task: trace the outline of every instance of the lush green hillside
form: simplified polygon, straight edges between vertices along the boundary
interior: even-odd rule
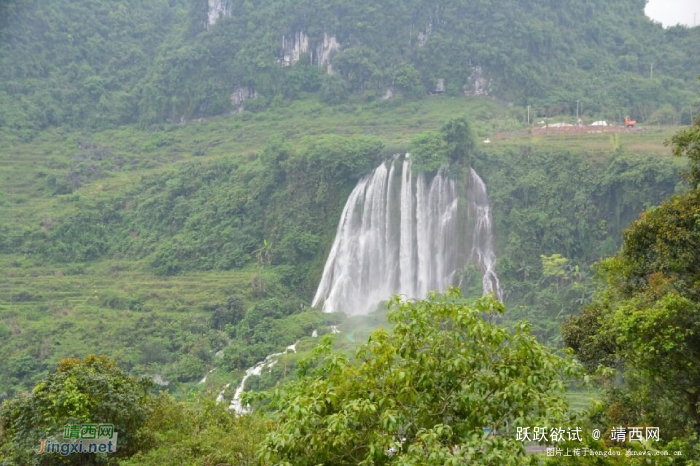
[[[613,362],[625,376],[603,380],[607,405],[581,421],[590,429],[659,421],[684,449],[699,430],[694,372],[697,283],[697,126],[675,139],[691,157],[690,187],[676,176],[685,165],[664,143],[697,112],[700,28],[662,28],[644,16],[644,1],[446,0],[345,1],[141,0],[0,0],[0,403],[0,464],[28,462],[36,441],[66,422],[116,418],[128,431],[120,461],[134,454],[127,464],[249,464],[288,459],[299,464],[379,458],[377,465],[391,462],[388,446],[400,448],[411,417],[408,464],[423,464],[430,454],[486,464],[519,464],[522,447],[505,425],[505,436],[481,435],[520,409],[521,422],[565,421],[567,397],[582,409],[591,396],[580,389],[578,364],[554,354],[567,343],[589,370]],[[472,264],[457,272],[462,289],[361,317],[326,314],[310,307],[345,201],[358,180],[393,155],[411,151],[415,169],[429,174],[449,161],[451,178],[465,178],[473,166],[488,185],[504,304],[488,298],[470,302],[482,293],[481,272]],[[287,346],[288,350],[245,386],[257,391],[296,379],[272,397],[252,400],[260,416],[233,417],[216,398],[230,400],[246,369]],[[585,120],[637,118],[638,127],[539,129],[539,120],[575,123],[577,112]],[[340,415],[347,424],[337,431],[357,447],[349,453],[344,443],[318,452],[297,436],[299,424],[321,445]],[[607,288],[595,295],[594,262],[619,250],[606,264]],[[60,464],[115,464],[118,458],[69,458]],[[373,333],[356,360],[345,358],[379,326],[398,329]],[[661,350],[672,384],[655,365]],[[430,317],[438,311],[459,333]],[[664,380],[663,396],[652,400],[657,381]],[[332,354],[324,335],[338,331]],[[468,436],[472,450],[453,447]]]
[[[529,316],[540,338],[556,344],[559,322],[591,298],[589,263],[617,249],[621,230],[640,210],[675,190],[675,162],[661,144],[673,129],[655,129],[617,134],[554,135],[532,138],[512,117],[516,111],[484,98],[436,97],[419,102],[333,107],[306,100],[275,111],[232,116],[199,123],[142,130],[133,127],[90,133],[51,131],[23,144],[17,135],[0,155],[3,178],[0,235],[2,282],[0,289],[1,392],[5,397],[37,380],[62,357],[106,352],[133,373],[164,376],[175,393],[200,379],[210,368],[218,367],[202,387],[214,393],[240,377],[241,370],[303,337],[301,348],[310,346],[312,329],[323,333],[341,318],[306,310],[316,286],[345,199],[360,175],[372,169],[384,157],[405,150],[414,134],[438,129],[447,119],[467,114],[473,122],[478,139],[509,128],[515,135],[479,145],[470,157],[488,184],[495,216],[500,273],[512,317]],[[569,260],[562,277],[546,276],[540,255],[561,254]],[[479,295],[478,279],[471,292]]]
[[[700,453],[698,440],[700,429],[697,364],[700,353],[700,345],[698,340],[700,283],[700,119],[696,119],[693,126],[677,133],[671,141],[675,155],[687,157],[689,169],[682,175],[688,187],[687,191],[670,197],[660,204],[644,211],[625,232],[621,250],[600,263],[600,290],[593,302],[567,321],[562,328],[564,339],[591,372],[608,365],[600,381],[605,391],[605,404],[601,414],[610,422],[638,423],[643,421],[660,426],[668,438],[676,437],[676,448],[682,448],[684,456],[694,458]],[[622,377],[612,377],[616,373]]]
[[[454,96],[465,92],[490,93],[505,101],[532,106],[539,115],[573,114],[580,99],[582,112],[618,119],[628,113],[639,120],[654,119],[689,123],[695,79],[700,69],[694,54],[700,30],[679,27],[666,30],[643,15],[644,0],[528,1],[404,0],[390,3],[375,0],[349,6],[347,2],[310,0],[289,3],[279,0],[257,3],[240,0],[209,2],[205,0],[151,1],[7,1],[0,3],[0,125],[30,137],[36,129],[57,126],[100,128],[135,122],[146,124],[224,114],[237,110],[241,99],[258,95],[244,104],[250,110],[280,105],[312,91],[329,103],[344,102],[348,97],[369,101],[380,99],[391,89],[395,97],[417,99],[437,90]],[[220,19],[218,10],[209,12],[209,3],[222,5]]]
[[[100,126],[122,124],[134,120],[137,110],[137,88],[168,36],[185,19],[172,2],[163,1],[135,2],[67,2],[3,1],[0,7],[0,125],[24,131],[51,126]]]

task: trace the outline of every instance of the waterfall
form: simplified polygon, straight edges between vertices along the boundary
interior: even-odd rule
[[[470,170],[465,193],[466,205],[460,205],[460,190],[457,182],[441,171],[429,179],[423,174],[413,175],[410,159],[407,155],[382,164],[369,175],[360,180],[348,199],[341,215],[336,234],[313,304],[321,306],[325,312],[339,311],[350,315],[370,313],[379,302],[397,293],[412,298],[423,298],[428,291],[442,291],[455,282],[456,273],[470,261],[479,265],[483,274],[482,285],[484,294],[494,292],[500,300],[500,288],[495,269],[496,260],[492,229],[492,218],[485,184],[474,170]]]
[[[249,407],[243,405],[241,397],[245,389],[246,381],[252,376],[260,376],[265,368],[271,370],[277,363],[279,358],[290,351],[295,353],[298,341],[289,346],[282,352],[270,354],[262,361],[247,369],[244,376],[235,391],[228,409],[233,411],[237,414],[246,414],[250,412]],[[217,398],[217,403],[223,401],[224,397],[224,391],[222,391]],[[231,385],[226,385],[226,389]]]
[[[493,293],[500,299],[502,298],[499,280],[495,270],[496,260],[492,228],[492,218],[486,186],[473,167],[470,171],[470,186],[468,192],[468,197],[472,216],[475,220],[471,242],[470,260],[478,263],[483,273],[482,286],[484,294]]]

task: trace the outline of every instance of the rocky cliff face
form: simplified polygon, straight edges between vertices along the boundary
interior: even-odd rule
[[[418,40],[418,47],[421,48],[427,43],[429,37],[432,33],[432,30],[433,26],[432,22],[429,22],[425,29],[425,31],[420,31],[417,38]]]
[[[207,28],[209,28],[215,24],[218,19],[222,16],[227,16],[231,14],[231,0],[208,0],[208,17]]]
[[[299,62],[302,56],[308,53],[311,64],[321,67],[326,66],[328,73],[332,75],[331,58],[341,51],[341,46],[336,37],[325,32],[321,37],[311,39],[305,31],[300,30],[290,35],[282,35],[281,46],[277,61],[281,66],[291,66]],[[208,0],[207,23],[207,29],[211,28],[221,17],[232,15],[232,0]],[[430,26],[426,32],[430,35]],[[236,98],[232,94],[232,99]]]
[[[333,74],[332,58],[342,52],[342,47],[336,36],[325,32],[320,36],[310,37],[305,30],[300,29],[290,34],[284,34],[281,38],[281,45],[277,53],[277,63],[284,67],[292,66],[300,62],[304,58],[310,64],[326,69],[328,74]],[[481,66],[473,66],[471,75],[463,83],[463,92],[467,95],[491,95],[491,81],[486,75]],[[232,15],[232,0],[208,0],[208,11],[207,28],[211,28],[221,17]],[[411,34],[415,41],[413,47],[421,48],[426,45],[434,31],[434,26],[444,23],[439,10],[432,12],[423,29],[419,30],[416,35]],[[231,103],[240,112],[243,108],[244,101],[256,98],[257,94],[255,89],[247,87],[237,87],[231,95]],[[441,94],[446,92],[445,81],[442,77],[434,81],[434,87],[427,92],[434,94]],[[389,99],[393,97],[394,89],[389,88],[382,99]],[[413,31],[413,22],[410,29]]]
[[[490,95],[491,91],[491,81],[486,76],[481,66],[473,66],[471,75],[464,86],[463,88],[465,95]]]
[[[310,64],[316,65],[320,67],[327,66],[328,72],[332,73],[331,58],[341,51],[341,47],[335,36],[325,33],[320,40],[312,41],[304,31],[298,31],[290,36],[286,35],[282,37],[282,45],[278,62],[283,66],[290,66],[298,63],[302,55],[307,54],[309,55]]]
[[[281,55],[279,62],[284,66],[290,66],[299,62],[301,55],[309,53],[309,36],[303,31],[299,31],[290,36],[282,36],[282,42]]]
[[[253,99],[257,98],[257,93],[255,89],[250,87],[237,87],[234,91],[230,96],[232,106],[236,107],[238,113],[242,112],[244,108],[243,105],[246,100]]]
[[[323,42],[317,47],[317,63],[319,67],[326,65],[328,65],[328,72],[332,74],[331,60],[334,55],[341,52],[341,47],[335,36],[329,35],[324,32]]]

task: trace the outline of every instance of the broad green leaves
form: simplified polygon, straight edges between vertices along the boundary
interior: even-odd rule
[[[694,125],[687,129],[676,134],[670,141],[673,145],[673,153],[677,156],[688,156],[690,168],[687,178],[692,188],[700,189],[700,118],[696,117]]]
[[[98,423],[111,423],[119,434],[119,451],[114,455],[120,457],[129,456],[144,444],[145,438],[140,430],[144,424],[150,411],[148,390],[152,384],[146,379],[137,380],[115,365],[114,361],[102,356],[91,355],[83,359],[64,359],[59,362],[57,369],[35,387],[31,394],[25,394],[5,402],[0,409],[0,446],[16,464],[27,464],[31,462],[32,448],[37,448],[40,439],[60,437],[66,424]],[[64,462],[50,462],[44,464],[84,464],[78,455],[69,455]],[[95,454],[81,458],[94,460]]]
[[[700,191],[694,189],[686,194],[672,197],[661,204],[644,212],[625,233],[622,249],[615,257],[603,261],[600,268],[605,287],[597,300],[580,315],[571,319],[565,324],[563,332],[566,341],[591,370],[598,365],[615,365],[622,370],[622,377],[609,385],[607,417],[612,422],[645,422],[660,426],[663,438],[683,437],[700,432],[700,370],[697,362],[700,358],[700,208]],[[672,139],[675,155],[689,155],[691,168],[689,178],[693,184],[697,183],[697,151],[700,138],[697,122],[694,127],[678,134]]]
[[[328,464],[390,464],[415,465],[438,464],[518,464],[517,458],[523,454],[522,443],[512,438],[512,426],[556,422],[565,418],[567,407],[563,396],[566,377],[578,375],[577,365],[550,352],[536,342],[525,322],[511,331],[491,322],[504,311],[503,305],[490,297],[467,303],[454,288],[442,296],[435,294],[423,301],[403,301],[397,297],[391,301],[390,321],[395,324],[394,331],[377,330],[350,361],[331,353],[328,340],[317,353],[317,369],[311,371],[309,362],[304,366],[302,378],[271,395],[270,413],[278,421],[260,451],[261,456],[285,464],[305,465]]]

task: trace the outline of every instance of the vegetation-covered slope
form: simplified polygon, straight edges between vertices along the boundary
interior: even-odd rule
[[[0,126],[22,131],[60,125],[97,128],[132,122],[155,123],[223,114],[237,109],[241,99],[257,94],[257,99],[246,104],[252,110],[298,97],[303,92],[318,92],[328,102],[341,102],[353,94],[369,101],[383,97],[389,89],[413,99],[438,90],[454,95],[465,92],[488,92],[504,100],[535,107],[539,114],[575,113],[577,99],[583,111],[619,119],[626,113],[642,121],[662,109],[666,119],[690,121],[689,101],[700,69],[693,57],[700,30],[678,27],[665,30],[644,16],[644,0],[607,1],[603,0],[546,2],[537,0],[497,2],[456,0],[387,2],[376,0],[351,5],[342,1],[270,1],[266,2],[189,0],[148,2],[136,1],[5,1],[0,9]]]
[[[480,139],[505,125],[513,111],[484,98],[435,97],[416,103],[389,103],[331,107],[309,101],[253,115],[246,113],[201,123],[141,130],[131,127],[93,133],[47,132],[27,143],[14,136],[11,148],[0,153],[3,171],[0,236],[3,281],[0,290],[2,391],[5,397],[36,380],[62,357],[106,352],[134,374],[160,374],[174,385],[198,381],[213,366],[218,368],[203,387],[215,392],[265,355],[278,350],[338,319],[300,308],[310,303],[346,197],[359,176],[393,153],[405,151],[414,135],[439,128],[447,119],[468,114]],[[608,134],[565,137],[496,139],[489,145],[479,143],[471,158],[488,185],[496,222],[499,273],[513,317],[527,315],[535,324],[535,332],[546,341],[557,342],[559,322],[591,297],[588,263],[616,249],[620,230],[637,212],[675,190],[675,166],[661,144],[669,130],[624,133],[612,140]],[[540,255],[562,254],[569,261],[561,276],[546,276]],[[480,294],[478,275],[469,266],[464,272],[472,294]]]
[[[268,424],[307,409],[282,396],[265,423],[256,418],[237,419],[211,401],[219,393],[228,401],[247,367],[295,342],[299,355],[288,352],[260,378],[250,378],[248,388],[265,388],[294,376],[293,367],[333,325],[342,326],[336,345],[347,351],[385,316],[369,316],[362,324],[308,308],[345,200],[358,179],[391,155],[422,147],[426,173],[450,158],[457,178],[472,164],[487,183],[494,216],[499,273],[507,306],[506,325],[527,316],[539,341],[561,346],[559,324],[593,299],[591,263],[619,249],[624,228],[641,212],[682,189],[675,176],[680,164],[661,143],[677,129],[649,124],[687,122],[694,111],[694,78],[700,71],[693,54],[700,28],[662,28],[645,18],[641,0],[539,1],[398,0],[394,2],[179,0],[149,2],[84,0],[46,2],[13,0],[0,3],[0,401],[8,399],[0,420],[0,458],[10,461],[31,456],[27,445],[74,414],[83,422],[110,415],[87,408],[63,412],[62,400],[111,394],[93,387],[105,380],[135,384],[107,359],[59,360],[105,353],[131,374],[148,376],[159,388],[145,382],[127,388],[139,397],[121,419],[143,434],[128,452],[140,448],[131,464],[252,461],[266,430],[270,449],[278,448],[286,426]],[[658,422],[668,427],[664,440],[697,432],[696,348],[697,256],[697,195],[692,191],[649,211],[624,237],[623,251],[608,263],[608,288],[582,316],[569,321],[564,337],[588,368],[616,361],[625,381],[612,381],[607,411],[588,421],[598,423]],[[586,117],[618,119],[627,114],[647,122],[646,128],[605,133],[538,133],[525,123],[530,116],[573,115],[578,100]],[[464,134],[462,152],[442,124],[466,116],[475,134]],[[454,456],[454,438],[422,424],[440,455]],[[481,295],[480,273],[469,265],[459,272],[465,295]],[[697,186],[696,128],[675,140],[691,154],[691,174]],[[500,378],[511,369],[502,368],[496,378],[508,397],[510,388],[537,395],[531,383]],[[146,391],[166,391],[181,397],[198,392],[209,400],[185,405]],[[361,392],[328,409],[331,417],[358,403],[369,407]],[[317,393],[304,384],[333,381],[323,375],[289,387],[311,400]],[[346,373],[367,375],[363,361],[342,367],[338,381],[347,384]],[[518,326],[527,350],[535,348],[546,362],[555,360]],[[478,409],[465,430],[480,438],[484,422]],[[561,380],[548,371],[546,381],[560,407]],[[651,389],[669,373],[673,380],[656,399]],[[290,452],[289,459],[316,460],[318,451]],[[518,442],[488,438],[497,446],[520,452]],[[407,307],[425,317],[436,302]],[[363,431],[344,431],[364,450]],[[391,349],[371,341],[380,361]],[[383,439],[374,445],[377,455],[387,462]],[[478,316],[461,302],[450,311]],[[389,369],[389,385],[407,378]],[[371,415],[357,419],[376,430],[376,419]],[[463,97],[463,93],[488,93],[497,98]],[[493,462],[498,465],[504,452],[495,447]],[[19,394],[39,383],[34,397]],[[507,331],[496,329],[494,349]],[[246,446],[232,445],[230,440],[245,437]],[[629,397],[639,396],[650,404],[641,406]],[[484,328],[473,321],[465,331]],[[451,374],[445,387],[457,387]],[[661,356],[665,374],[655,366]]]
[[[24,130],[56,126],[99,126],[123,124],[134,120],[138,105],[138,86],[169,35],[183,20],[183,15],[167,1],[77,2],[3,1],[0,5],[0,109],[0,126]]]
[[[700,119],[694,125],[673,137],[674,153],[688,157],[690,164],[686,177],[690,188],[687,192],[670,197],[659,205],[647,210],[625,231],[623,245],[618,253],[602,262],[600,269],[602,292],[582,313],[569,319],[562,329],[566,343],[576,350],[578,357],[593,371],[600,365],[610,366],[620,371],[621,377],[616,380],[607,380],[607,417],[614,423],[648,422],[661,427],[668,437],[688,437],[688,444],[697,446],[700,433],[700,396],[698,392],[700,345],[697,334],[700,329],[700,154]]]

